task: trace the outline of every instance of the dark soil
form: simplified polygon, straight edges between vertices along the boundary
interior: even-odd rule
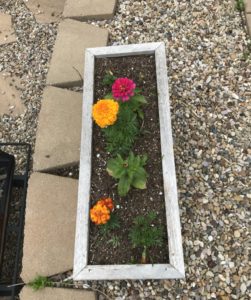
[[[109,176],[106,170],[106,162],[112,157],[105,152],[105,141],[102,132],[98,126],[94,124],[93,131],[93,149],[92,162],[91,195],[91,207],[101,198],[109,196],[113,199],[116,207],[114,213],[118,216],[120,223],[120,228],[115,230],[110,231],[108,235],[104,236],[100,231],[100,227],[91,223],[90,227],[89,264],[122,264],[139,263],[141,257],[142,249],[133,249],[131,242],[128,238],[129,230],[132,226],[135,217],[141,215],[145,215],[152,211],[156,212],[158,217],[155,223],[164,227],[164,241],[162,247],[152,247],[148,252],[148,263],[168,263],[168,243],[167,239],[165,209],[162,172],[160,141],[160,135],[158,111],[155,63],[154,56],[144,55],[118,58],[104,58],[96,59],[95,64],[95,100],[102,99],[107,93],[111,92],[111,87],[103,85],[102,81],[107,71],[111,71],[117,77],[127,77],[134,80],[137,86],[142,89],[142,93],[146,98],[148,103],[143,109],[145,117],[142,125],[142,132],[136,141],[134,147],[133,152],[141,155],[145,153],[148,155],[148,159],[146,169],[149,175],[147,185],[147,189],[143,190],[131,189],[127,196],[122,198],[118,196],[116,182],[113,178]],[[114,236],[118,243],[113,244]]]

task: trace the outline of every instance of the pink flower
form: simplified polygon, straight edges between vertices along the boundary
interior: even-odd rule
[[[136,87],[136,84],[131,80],[127,78],[119,78],[113,83],[112,88],[112,92],[114,99],[118,100],[122,100],[124,102],[130,100],[128,99],[134,95],[134,91]]]

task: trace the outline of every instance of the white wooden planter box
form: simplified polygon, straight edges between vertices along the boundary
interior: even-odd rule
[[[176,177],[174,160],[170,110],[166,61],[165,47],[164,43],[148,43],[142,44],[93,48],[86,49],[85,58],[84,86],[83,101],[83,112],[81,144],[80,167],[78,199],[74,261],[73,280],[102,280],[125,279],[167,279],[184,278],[185,274],[184,269],[183,253],[177,192]],[[159,115],[161,138],[161,143],[163,178],[167,226],[169,253],[169,263],[165,264],[149,264],[111,265],[88,265],[89,223],[90,195],[91,178],[92,134],[92,110],[94,90],[94,79],[95,57],[99,58],[106,57],[118,57],[134,55],[140,55],[143,54],[155,54],[158,96]]]

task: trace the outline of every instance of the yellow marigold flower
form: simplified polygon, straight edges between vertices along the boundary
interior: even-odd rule
[[[92,113],[93,118],[99,127],[103,128],[112,125],[116,122],[119,109],[119,104],[115,101],[111,99],[101,99],[103,100],[99,100],[95,105],[94,103]]]

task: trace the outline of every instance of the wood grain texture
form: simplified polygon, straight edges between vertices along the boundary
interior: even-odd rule
[[[86,49],[85,64],[83,104],[83,111],[80,166],[79,188],[76,231],[76,235],[73,276],[74,280],[102,280],[125,279],[166,279],[185,278],[182,243],[176,179],[171,122],[171,117],[169,99],[165,47],[165,43],[148,43],[144,44],[91,48]],[[170,264],[136,265],[88,265],[89,217],[89,210],[91,178],[92,136],[92,119],[91,115],[92,109],[94,90],[94,71],[95,57],[117,57],[135,55],[141,55],[143,54],[155,54],[157,82],[160,126],[163,176],[165,199]]]
[[[150,279],[172,279],[183,278],[183,275],[178,271],[170,264],[149,264],[143,265],[137,264],[139,265],[89,265],[84,268],[74,280],[83,280],[83,278],[90,280],[119,280],[123,279],[132,280],[143,279],[141,280]]]
[[[159,116],[160,124],[161,146],[162,160],[163,178],[165,201],[167,226],[169,250],[169,258],[170,264],[174,266],[182,274],[184,274],[184,269],[183,254],[181,234],[180,220],[178,202],[176,177],[174,157],[172,132],[171,121],[171,116],[169,98],[168,83],[166,61],[165,45],[163,44],[156,49],[155,56],[158,94]]]
[[[80,166],[79,181],[78,198],[75,245],[74,266],[74,275],[79,273],[87,264],[88,258],[89,213],[91,178],[91,168],[92,146],[92,111],[93,99],[94,77],[94,55],[86,50],[85,59],[84,88],[83,95],[82,118],[81,146],[80,157]]]
[[[135,55],[150,54],[154,54],[155,50],[162,44],[160,43],[147,43],[143,44],[136,44],[126,45],[114,46],[106,47],[90,48],[86,49],[91,52],[94,56],[98,58],[107,57],[117,57]]]

